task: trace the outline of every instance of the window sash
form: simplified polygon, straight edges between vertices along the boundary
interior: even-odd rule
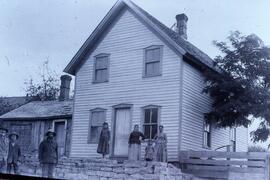
[[[151,139],[153,139],[157,132],[158,126],[158,116],[159,116],[158,112],[159,112],[158,108],[146,108],[148,109],[144,109],[144,122],[143,124],[145,137]],[[147,111],[150,111],[149,120],[149,122],[145,122],[146,120],[146,115]],[[153,121],[153,118],[154,114],[152,113],[156,113],[156,120]],[[149,130],[149,132],[146,131]]]
[[[108,76],[108,72],[107,69],[97,69],[99,70],[95,70],[95,81],[106,81]]]
[[[145,54],[146,58],[145,61],[148,62],[159,62],[160,60],[160,48],[156,48],[152,49],[146,49],[146,56]]]
[[[89,131],[89,141],[87,142],[92,143],[98,143],[99,136],[102,128],[102,126],[105,121],[105,111],[92,111],[91,114],[90,124]]]
[[[150,47],[145,49],[144,67],[144,76],[148,77],[160,75],[161,73],[161,60],[162,48],[160,47]]]
[[[109,57],[107,56],[103,56],[99,57],[96,57],[94,67],[94,82],[103,82],[108,80],[108,71],[109,61]]]

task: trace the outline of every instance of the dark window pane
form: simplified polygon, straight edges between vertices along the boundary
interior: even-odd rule
[[[150,49],[146,50],[146,62],[160,61],[160,48],[155,48],[157,49]]]
[[[98,81],[106,81],[107,79],[107,69],[102,69],[104,70],[96,70],[95,80]]]
[[[158,75],[159,73],[159,67],[160,63],[158,62],[152,62],[150,63],[146,63],[146,75],[151,75],[149,76],[154,75]]]
[[[145,118],[145,123],[150,123],[150,111],[152,110],[148,109],[145,109],[145,116],[144,120]]]
[[[154,66],[153,68],[153,63],[147,63],[146,66],[146,75],[153,75],[154,73],[154,68],[153,70]]]
[[[158,108],[154,108],[150,110],[152,110],[151,124],[152,123],[157,123],[158,115]]]
[[[150,137],[150,130],[151,126],[149,125],[145,125],[144,128],[144,132],[145,138],[149,139]]]
[[[211,139],[210,134],[208,131],[207,136],[207,146],[210,147],[211,145],[211,140],[210,137]]]
[[[155,62],[154,64],[153,62],[153,74],[157,75],[160,74],[160,63],[159,62]]]
[[[157,133],[157,130],[158,126],[156,125],[152,125],[152,127],[151,138],[153,139]]]
[[[102,69],[107,68],[108,60],[108,58],[106,57],[99,57],[101,58],[97,58],[96,61],[96,69]]]
[[[103,122],[105,122],[105,112],[103,111],[100,111],[96,112],[92,112],[92,116],[91,120],[92,122],[91,121],[91,126],[102,126]]]
[[[90,136],[91,142],[97,142],[98,140],[99,133],[98,135],[99,131],[99,127],[95,126],[93,126],[92,125],[91,130]]]

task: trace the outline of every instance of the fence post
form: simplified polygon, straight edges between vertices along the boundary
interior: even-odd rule
[[[266,156],[265,165],[265,180],[269,180],[270,178],[270,155],[268,155]]]

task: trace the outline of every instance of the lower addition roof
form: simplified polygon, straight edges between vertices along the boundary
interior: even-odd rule
[[[62,118],[70,118],[72,117],[73,107],[73,100],[69,100],[61,101],[56,100],[54,101],[33,101],[21,106],[20,107],[9,112],[1,116],[0,117],[1,120],[40,120]]]

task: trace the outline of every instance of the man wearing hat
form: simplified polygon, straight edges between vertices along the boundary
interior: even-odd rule
[[[42,170],[42,177],[46,177],[51,178],[53,177],[53,171],[58,162],[58,147],[57,143],[54,139],[54,138],[56,135],[56,133],[51,129],[49,129],[46,134],[46,138],[40,143],[39,148],[39,160],[41,164]]]
[[[8,140],[6,136],[6,135],[8,131],[8,130],[1,125],[0,128],[0,173],[3,173],[5,171],[4,168],[6,164],[7,155],[8,149]]]
[[[14,174],[18,174],[18,162],[20,158],[21,154],[20,146],[18,145],[17,140],[19,137],[19,135],[17,133],[13,132],[9,134],[9,139],[10,139],[8,152],[7,161],[7,173],[11,174],[12,165],[14,169]]]

